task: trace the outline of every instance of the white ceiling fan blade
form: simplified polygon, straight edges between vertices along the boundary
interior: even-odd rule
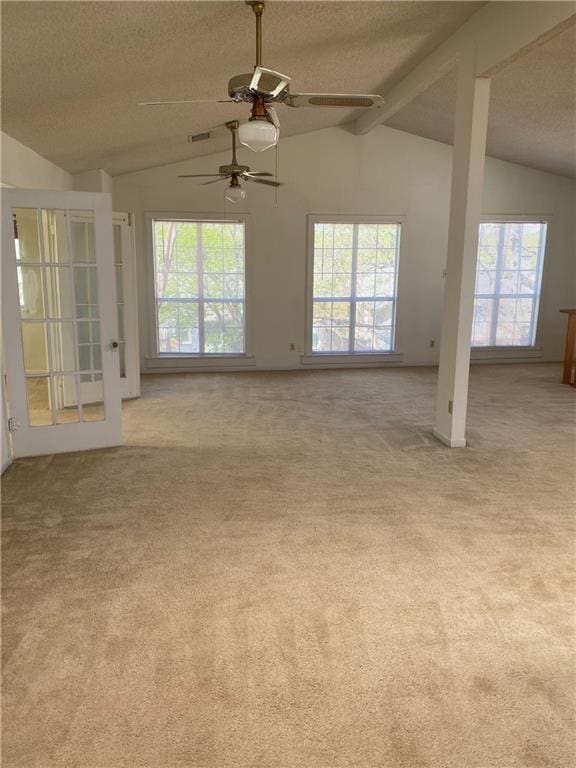
[[[276,71],[265,68],[260,66],[256,66],[251,80],[249,86],[250,89],[266,96],[277,97],[288,85],[291,81],[291,78]]]
[[[246,177],[272,177],[275,175],[274,174],[267,172],[256,172],[248,171],[242,174],[242,175]]]
[[[190,104],[213,103],[237,103],[230,99],[193,99],[191,100],[181,100],[161,101],[139,102],[136,106],[160,106],[173,105]]]
[[[342,94],[320,93],[304,93],[302,94],[289,94],[284,101],[285,104],[292,107],[328,107],[351,108],[367,108],[382,107],[384,103],[384,99],[379,95],[373,94]]]

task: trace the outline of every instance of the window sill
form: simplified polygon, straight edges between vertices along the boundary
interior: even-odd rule
[[[173,355],[166,355],[148,356],[145,361],[145,368],[147,372],[160,371],[172,372],[177,371],[238,369],[256,366],[255,356],[245,355]]]
[[[303,355],[301,359],[302,364],[306,366],[323,367],[336,367],[340,366],[345,367],[355,366],[364,367],[375,367],[384,366],[388,364],[401,363],[403,360],[403,353],[397,352],[391,352],[389,353],[340,354],[324,353],[315,353]]]
[[[474,361],[530,359],[543,358],[543,351],[541,347],[528,346],[524,347],[515,347],[498,346],[496,347],[472,347],[471,352],[471,360]]]

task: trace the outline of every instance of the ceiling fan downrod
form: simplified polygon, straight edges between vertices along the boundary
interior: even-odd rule
[[[261,0],[246,0],[246,4],[250,6],[255,14],[256,22],[256,62],[255,67],[262,66],[262,17],[265,7],[265,3]]]
[[[236,120],[232,121],[228,121],[225,125],[231,133],[232,137],[232,160],[231,165],[237,166],[238,164],[236,154],[236,147],[237,131],[239,127],[239,121]]]

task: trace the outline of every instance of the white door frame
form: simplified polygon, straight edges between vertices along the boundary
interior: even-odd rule
[[[133,222],[133,215],[128,213],[114,212],[112,216],[114,225],[119,225],[121,229],[122,273],[122,285],[124,306],[125,370],[125,376],[121,378],[121,387],[122,399],[136,398],[140,396],[140,367],[136,269],[136,259],[135,236]]]
[[[16,430],[12,434],[13,457],[39,455],[84,450],[120,445],[122,441],[120,383],[118,353],[113,344],[117,339],[116,293],[113,252],[111,196],[107,193],[71,192],[37,190],[5,189],[2,194],[2,321],[10,415]],[[96,255],[96,268],[101,331],[102,371],[104,394],[105,419],[100,421],[34,426],[29,425],[25,380],[16,255],[13,232],[12,209],[17,207],[41,209],[90,210],[94,212]]]

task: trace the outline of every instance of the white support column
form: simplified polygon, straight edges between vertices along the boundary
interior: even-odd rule
[[[474,293],[478,238],[483,190],[486,137],[489,108],[490,79],[475,77],[474,56],[470,53],[460,59],[457,94],[447,263],[437,396],[435,436],[450,447],[462,447],[466,445],[465,435]]]

